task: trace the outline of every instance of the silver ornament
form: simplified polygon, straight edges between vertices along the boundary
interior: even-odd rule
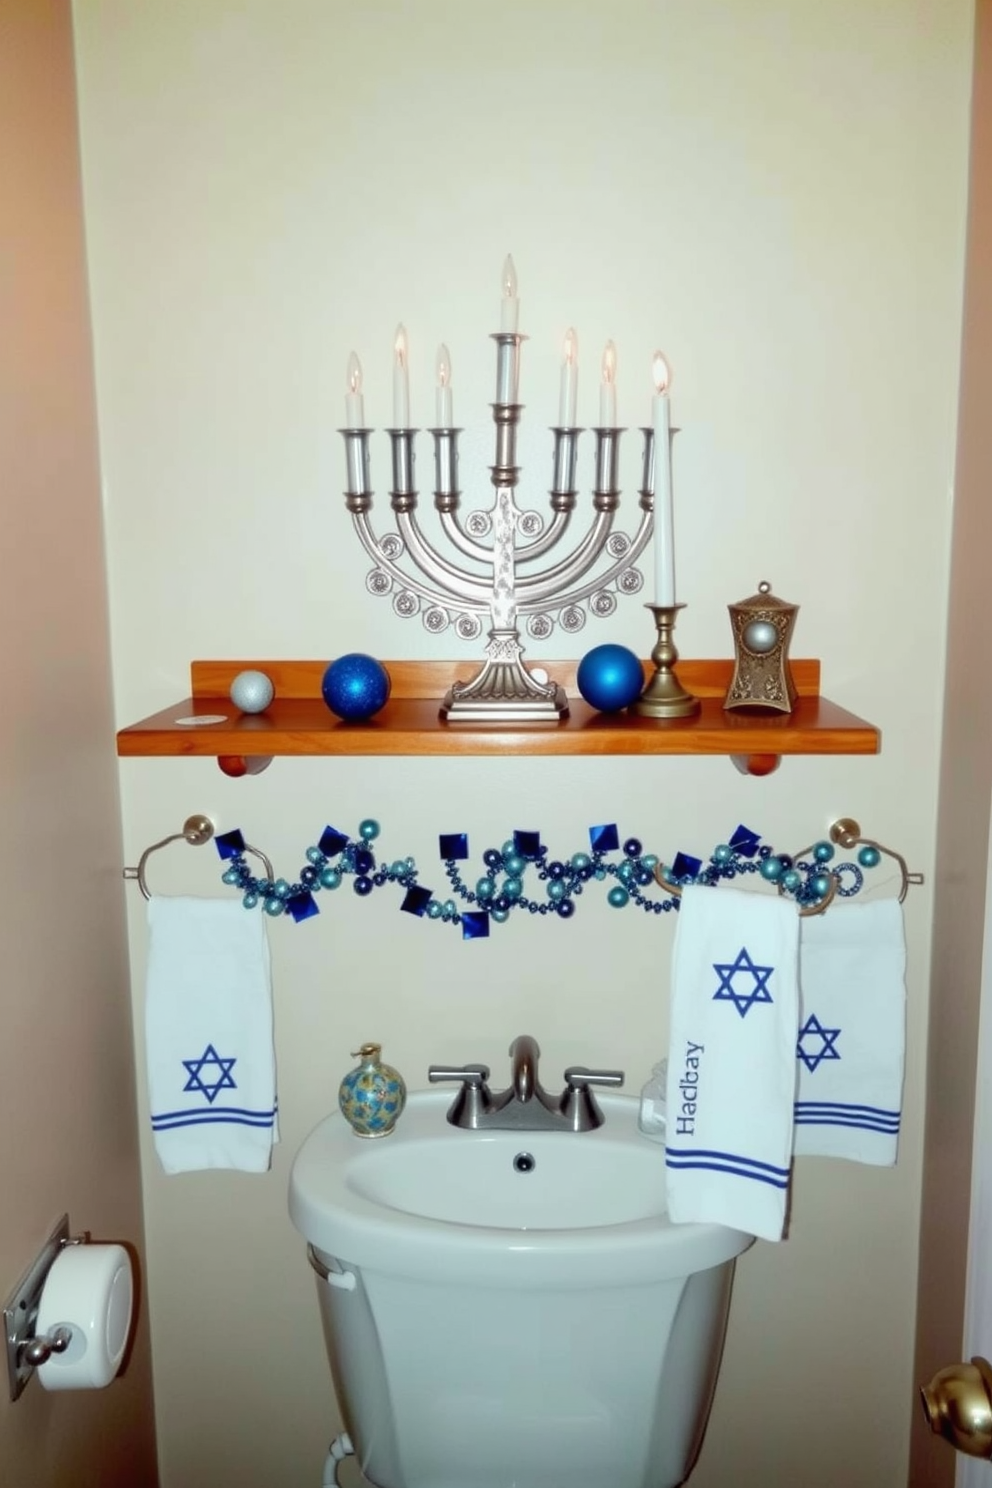
[[[243,712],[252,714],[264,711],[273,700],[275,690],[272,681],[265,673],[255,670],[247,670],[238,674],[231,684],[229,696],[234,705]]]
[[[743,632],[743,641],[748,650],[756,654],[764,654],[772,652],[779,643],[779,630],[771,621],[756,619],[747,624]]]

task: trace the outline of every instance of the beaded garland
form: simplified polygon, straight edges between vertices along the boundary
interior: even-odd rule
[[[273,919],[287,913],[297,924],[318,914],[317,892],[338,890],[349,876],[359,898],[392,882],[404,890],[401,911],[460,927],[466,941],[488,937],[491,923],[504,923],[514,911],[541,917],[571,918],[587,883],[610,881],[607,903],[619,909],[631,904],[655,916],[679,909],[677,894],[647,894],[648,887],[658,888],[655,870],[661,862],[656,854],[644,851],[640,839],[632,836],[621,842],[615,823],[589,828],[589,851],[579,851],[566,858],[551,858],[537,831],[517,831],[500,847],[483,852],[484,873],[469,887],[459,866],[469,858],[468,834],[440,834],[439,853],[452,897],[442,898],[418,882],[418,870],[413,856],[378,864],[371,845],[381,834],[378,821],[364,819],[355,838],[327,825],[317,844],[306,849],[306,863],[296,880],[257,878],[245,860],[246,844],[241,831],[233,830],[214,838],[219,854],[228,863],[221,882],[240,891],[245,909],[260,908]],[[691,884],[713,885],[755,873],[803,907],[816,905],[830,893],[830,874],[836,875],[838,896],[852,897],[863,887],[863,870],[876,867],[881,855],[875,846],[861,845],[855,862],[834,863],[835,847],[828,841],[817,842],[802,859],[775,852],[756,833],[741,824],[727,842],[716,846],[707,861],[681,852],[659,870],[665,883],[678,888]],[[543,898],[525,893],[525,876],[530,870],[543,887]],[[621,852],[616,861],[606,855]]]

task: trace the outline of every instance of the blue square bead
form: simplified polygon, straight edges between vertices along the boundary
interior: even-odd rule
[[[539,855],[541,850],[540,833],[531,831],[514,831],[513,838],[515,851],[520,855],[526,858],[535,858]]]
[[[739,825],[730,839],[729,845],[742,856],[752,858],[756,854],[761,836],[743,825]]]
[[[619,836],[616,824],[607,824],[591,827],[589,831],[590,843],[594,852],[605,852],[619,849]]]
[[[215,843],[219,856],[223,859],[232,858],[244,853],[246,845],[240,829],[234,829],[228,832],[215,837]]]
[[[678,880],[685,878],[695,878],[699,873],[702,866],[701,859],[678,851],[672,865],[672,871]]]
[[[468,835],[464,833],[456,833],[454,834],[440,834],[439,839],[439,852],[442,860],[466,860],[469,856]]]
[[[423,887],[415,885],[408,889],[400,906],[401,910],[418,916],[423,916],[432,898],[432,891]]]
[[[461,915],[463,939],[469,940],[479,938],[487,938],[489,934],[490,917],[488,912],[468,911]]]
[[[324,830],[319,840],[319,847],[326,856],[331,857],[343,851],[349,840],[347,836],[328,825]]]
[[[319,914],[319,906],[311,893],[305,892],[296,895],[287,900],[286,907],[294,921],[298,923],[315,915]]]

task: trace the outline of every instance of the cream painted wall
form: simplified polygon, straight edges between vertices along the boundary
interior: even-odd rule
[[[744,820],[781,848],[803,846],[847,813],[929,873],[932,863],[961,297],[972,5],[966,0],[748,0],[489,5],[160,0],[75,0],[119,722],[126,723],[183,695],[191,657],[457,654],[370,597],[341,496],[344,367],[352,346],[364,357],[369,423],[388,423],[390,346],[400,318],[412,337],[414,422],[430,422],[435,345],[450,346],[467,496],[485,502],[499,268],[510,250],[520,273],[524,491],[543,504],[562,332],[575,323],[581,347],[580,422],[594,423],[598,356],[607,336],[618,344],[620,421],[635,427],[649,416],[651,350],[662,344],[675,370],[677,533],[683,655],[728,653],[727,606],[765,578],[801,607],[795,654],[822,656],[827,693],[883,727],[880,759],[792,760],[768,780],[741,779],[725,760],[299,760],[234,783],[207,761],[125,761],[120,768],[129,858],[200,809],[262,846],[289,875],[327,820],[352,829],[368,814],[381,820],[385,856],[414,855],[434,888],[437,832],[468,829],[474,860],[517,827],[536,826],[560,854],[583,848],[590,823],[611,819],[661,853],[707,852]],[[665,1047],[670,922],[611,911],[591,893],[572,922],[511,922],[484,944],[400,914],[386,890],[367,902],[328,898],[317,921],[272,925],[283,1140],[270,1175],[162,1177],[143,1135],[158,1419],[165,1488],[314,1483],[337,1419],[302,1242],[285,1217],[286,1180],[295,1146],[330,1107],[356,1041],[377,1037],[416,1087],[431,1059],[487,1059],[498,1071],[515,1032],[538,1035],[550,1082],[568,1062],[621,1064],[635,1091]],[[905,1480],[910,1418],[931,900],[928,886],[909,900],[910,1008],[905,1133],[892,1173],[809,1159],[798,1167],[790,1241],[757,1247],[740,1265],[722,1379],[695,1485],[895,1486]],[[214,851],[177,848],[153,861],[161,892],[220,892]],[[609,638],[647,649],[644,611],[635,601],[581,635],[579,650]],[[139,1048],[145,919],[137,896],[129,906]],[[621,467],[627,513],[636,510],[637,437],[628,434]],[[387,484],[381,434],[373,454],[376,489]]]
[[[0,1391],[0,1481],[15,1488],[151,1488],[157,1479],[123,888],[119,878],[121,826],[113,741],[109,642],[94,387],[84,248],[71,11],[66,0],[0,0],[0,625],[4,637],[0,734],[0,937],[4,955],[0,983],[0,1292],[5,1300],[66,1211],[74,1230],[132,1247],[139,1284],[138,1325],[124,1374],[103,1392],[46,1393],[34,1379],[16,1403],[9,1402],[5,1362]]]

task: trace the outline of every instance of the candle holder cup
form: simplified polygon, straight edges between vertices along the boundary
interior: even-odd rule
[[[638,716],[663,721],[694,716],[700,709],[700,700],[685,689],[679,681],[674,669],[679,655],[673,636],[678,613],[685,605],[677,604],[669,606],[647,605],[653,616],[658,638],[650,656],[656,670],[636,702],[630,705],[629,712]]]

